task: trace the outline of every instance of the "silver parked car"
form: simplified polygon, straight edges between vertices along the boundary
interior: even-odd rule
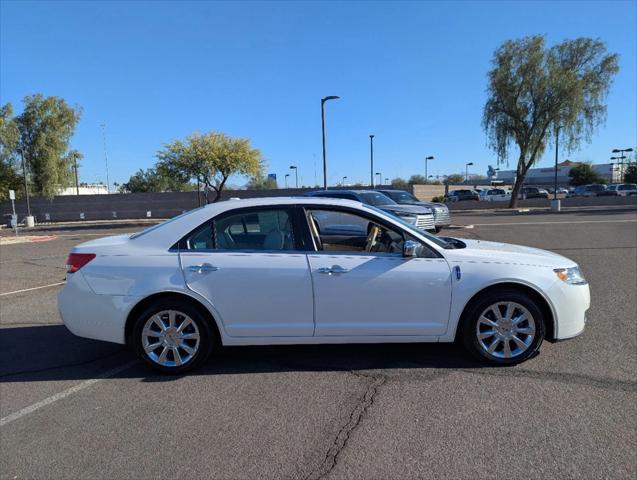
[[[435,227],[436,232],[438,232],[451,224],[449,209],[445,204],[436,202],[430,202],[422,201],[409,192],[402,190],[384,189],[378,191],[389,197],[397,203],[403,205],[420,205],[428,207],[432,209],[434,213]]]

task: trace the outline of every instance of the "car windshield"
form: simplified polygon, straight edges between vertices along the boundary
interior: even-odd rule
[[[633,190],[637,189],[637,185],[635,184],[621,184],[618,189],[621,190]]]
[[[505,194],[505,191],[501,189],[494,189],[490,191],[487,193],[490,195],[501,195]]]
[[[590,190],[597,191],[605,190],[606,187],[603,185],[591,185],[589,188]]]
[[[388,196],[395,201],[400,204],[411,203],[417,203],[420,201],[410,193],[403,191],[389,191],[383,193]]]
[[[377,192],[362,192],[358,193],[359,197],[363,200],[363,202],[369,205],[377,206],[382,205],[396,205],[396,202],[387,196],[381,193]]]
[[[368,207],[372,209],[383,215],[389,215],[400,223],[405,229],[409,231],[425,237],[433,243],[437,245],[442,248],[449,249],[454,248],[453,245],[423,230],[419,229],[412,224],[407,222],[400,217],[389,212],[381,210],[373,206]]]

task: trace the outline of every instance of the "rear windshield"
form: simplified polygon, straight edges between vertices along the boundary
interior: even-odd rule
[[[184,212],[178,215],[160,223],[147,228],[139,232],[133,233],[129,238],[132,240],[140,237],[155,230],[176,220],[192,213],[204,207],[203,206],[195,209]]]

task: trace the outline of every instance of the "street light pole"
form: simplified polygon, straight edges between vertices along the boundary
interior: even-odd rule
[[[285,182],[285,187],[287,190],[288,186],[288,177],[291,175],[289,174],[285,174],[284,178]]]
[[[473,164],[473,162],[469,162],[467,163],[466,164],[466,173],[465,182],[468,183],[468,166],[472,166]]]
[[[348,177],[347,176],[343,176],[342,179],[341,185],[343,185],[344,187],[345,181]]]
[[[76,188],[76,193],[79,197],[79,187],[78,170],[77,159],[75,156],[74,161],[75,178]]]
[[[106,169],[107,190],[107,194],[110,193],[110,184],[109,180],[108,163],[107,152],[106,147],[105,128],[105,124],[101,124],[102,131],[103,135],[103,144],[105,161]]]
[[[20,153],[23,172],[24,184],[25,193],[25,197],[27,209],[27,214],[30,218],[31,216],[30,205],[28,187],[28,182],[27,178],[26,165],[22,148],[20,148],[19,151]]]
[[[425,157],[425,184],[429,183],[428,182],[428,162],[429,160],[433,160],[435,158],[432,156],[429,156]]]
[[[379,187],[382,183],[382,176],[381,172],[376,172],[376,174],[379,178],[378,183]]]
[[[290,166],[289,168],[294,170],[295,172],[295,185],[297,189],[298,187],[298,170],[297,166]]]
[[[341,98],[337,96],[328,96],[321,99],[321,107],[322,129],[322,142],[323,164],[324,186],[325,191],[327,188],[327,173],[326,150],[326,146],[325,123],[325,116],[324,105],[326,101],[333,100]]]
[[[556,128],[556,134],[555,157],[554,180],[554,200],[557,200],[557,186],[558,166],[558,160],[559,138],[559,134],[561,126],[559,124]]]
[[[373,140],[374,136],[375,135],[371,134],[369,135],[370,139],[370,172],[371,184],[371,188],[374,188],[374,171],[373,150]]]

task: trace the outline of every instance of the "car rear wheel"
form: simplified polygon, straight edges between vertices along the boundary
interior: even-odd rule
[[[473,304],[465,316],[461,334],[466,348],[477,358],[492,364],[503,365],[513,365],[522,362],[535,355],[539,349],[545,335],[545,325],[541,309],[531,297],[520,291],[508,289],[504,289],[491,292]]]
[[[214,337],[207,318],[202,314],[200,310],[189,303],[176,299],[167,299],[158,301],[145,310],[136,320],[129,342],[140,359],[153,369],[162,373],[177,374],[191,370],[202,364],[210,356],[214,343]]]

